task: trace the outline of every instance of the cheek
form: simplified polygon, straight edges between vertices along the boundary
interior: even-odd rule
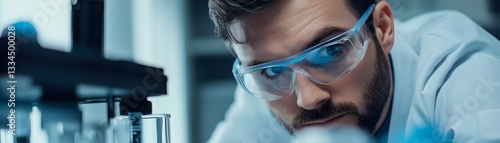
[[[365,87],[370,83],[374,76],[376,71],[376,52],[374,48],[377,48],[372,44],[370,44],[363,59],[360,62],[352,71],[337,81],[330,85],[331,90],[333,96],[332,97],[333,102],[339,103],[340,102],[349,102],[353,103],[358,106],[359,109],[365,109],[360,107],[362,106],[364,93],[366,91]],[[372,43],[374,42],[369,42]]]
[[[277,118],[288,124],[292,122],[291,121],[303,110],[301,108],[297,106],[296,97],[297,96],[290,96],[277,100],[267,102],[267,104],[269,108]]]

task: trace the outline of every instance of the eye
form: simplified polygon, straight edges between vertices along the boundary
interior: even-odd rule
[[[331,57],[337,55],[341,50],[341,45],[339,44],[334,44],[336,45],[332,45],[322,49],[319,54],[320,57]]]
[[[271,77],[275,76],[281,73],[285,70],[285,67],[272,67],[270,68],[264,69],[263,72],[266,76]]]
[[[320,50],[313,54],[307,57],[307,60],[313,64],[318,65],[322,65],[330,62],[340,56],[340,55],[342,51],[342,44],[336,44],[321,48]]]

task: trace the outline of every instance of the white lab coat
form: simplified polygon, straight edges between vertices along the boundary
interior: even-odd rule
[[[388,133],[388,142],[398,143],[403,142],[468,142],[472,143],[481,142],[500,142],[500,42],[464,15],[453,11],[440,11],[422,15],[404,22],[396,22],[395,35],[395,43],[391,51],[391,55],[394,74],[394,95]],[[247,94],[237,87],[235,101],[227,112],[225,119],[218,124],[209,142],[219,143],[288,143],[294,139],[284,128],[280,126],[272,116],[265,103],[257,98]]]

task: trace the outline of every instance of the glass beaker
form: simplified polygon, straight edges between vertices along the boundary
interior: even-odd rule
[[[129,114],[129,116],[118,116],[112,120],[113,136],[114,143],[170,143],[170,127],[169,122],[170,118],[170,114],[155,114],[149,115],[133,114]]]

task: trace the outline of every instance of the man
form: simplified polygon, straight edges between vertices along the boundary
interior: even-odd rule
[[[216,31],[237,58],[234,64],[233,71],[236,80],[242,89],[237,90],[236,100],[227,114],[225,120],[219,124],[210,142],[289,142],[296,132],[308,128],[335,129],[340,126],[354,126],[365,131],[380,142],[500,142],[500,42],[464,16],[456,12],[445,11],[428,14],[403,23],[395,23],[390,6],[386,1],[362,0],[209,0],[210,17],[216,25]],[[277,119],[282,127],[269,121],[273,118]],[[283,126],[288,132],[281,132]]]

